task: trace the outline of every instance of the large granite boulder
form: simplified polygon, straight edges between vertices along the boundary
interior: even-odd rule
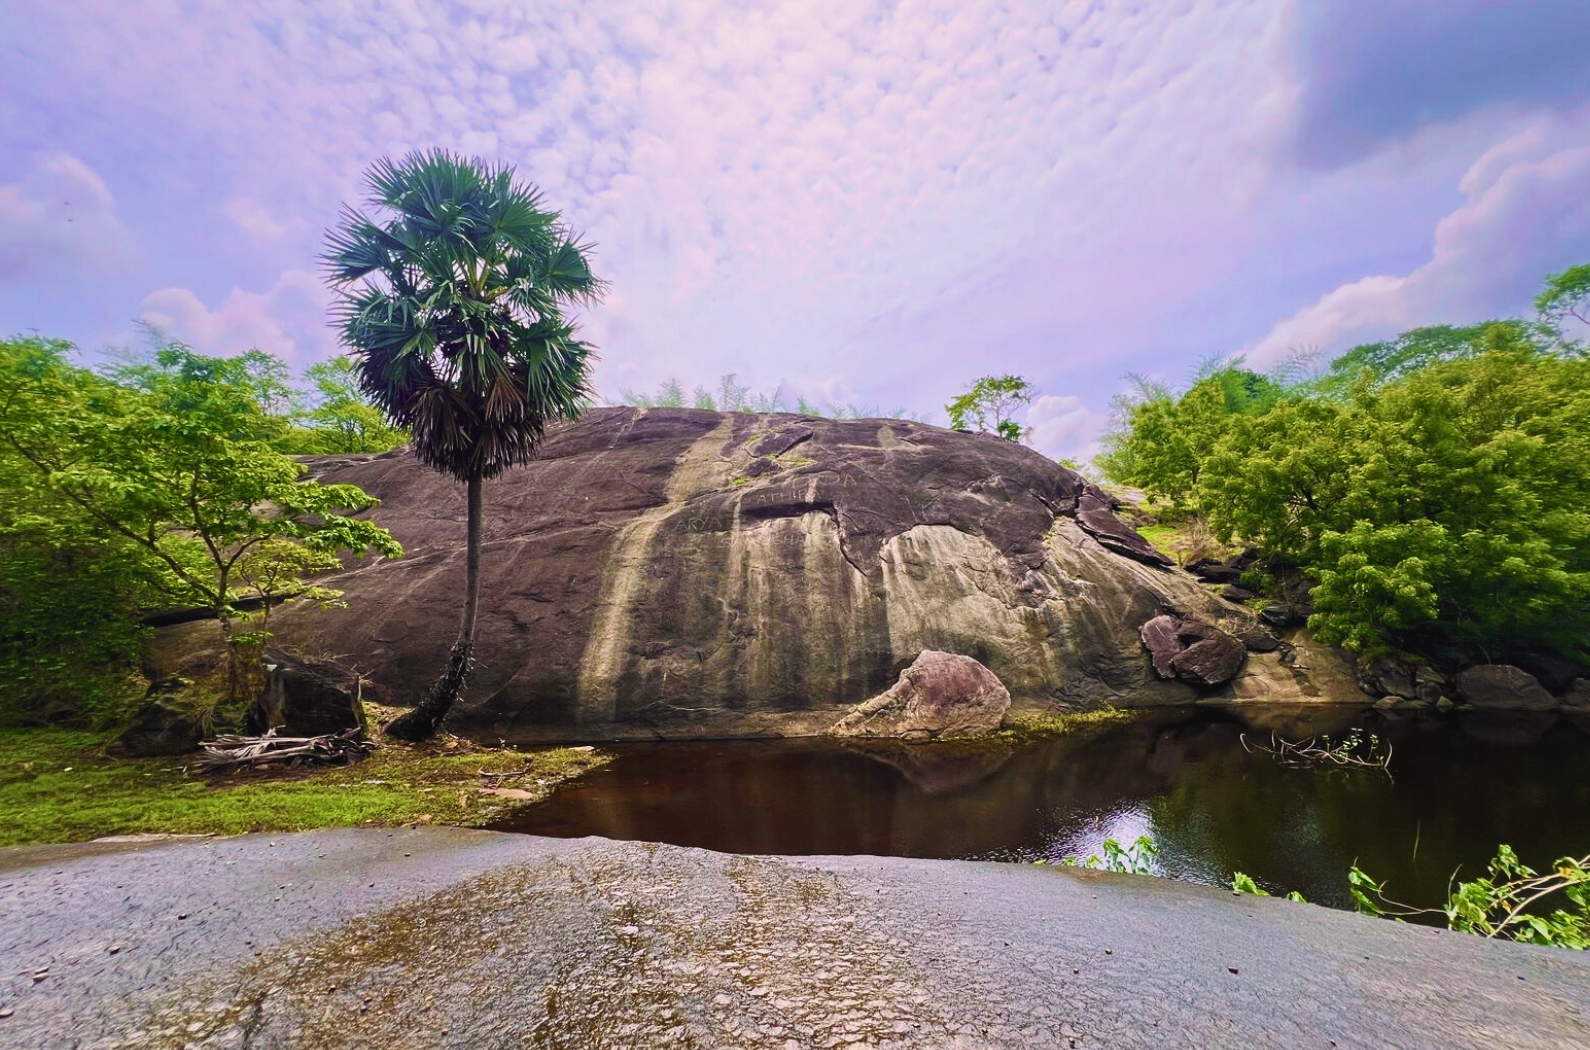
[[[828,730],[832,736],[921,740],[983,735],[998,728],[1011,701],[1009,692],[990,669],[968,656],[928,650],[920,654],[888,691],[860,704]]]
[[[1565,711],[1573,713],[1590,713],[1590,678],[1581,678],[1574,681],[1570,687],[1561,698],[1561,705]]]
[[[1114,516],[1112,498],[1053,461],[1017,443],[901,420],[842,420],[675,409],[602,408],[548,432],[540,459],[487,482],[476,668],[449,728],[493,740],[820,734],[855,703],[883,692],[924,649],[965,654],[988,666],[1016,698],[1083,708],[1104,704],[1188,704],[1200,695],[1188,682],[1156,676],[1138,640],[1137,629],[1164,609],[1212,621],[1233,611]],[[345,590],[349,608],[333,612],[289,605],[271,617],[277,644],[289,651],[334,654],[397,704],[416,700],[446,662],[463,597],[464,488],[401,452],[309,460],[319,480],[359,484],[384,502],[370,513],[405,544],[405,558],[357,563],[324,582]]]
[[[1457,676],[1457,689],[1463,700],[1474,708],[1492,710],[1549,711],[1559,708],[1559,702],[1529,673],[1511,665],[1479,665],[1466,670]]]
[[[298,659],[275,650],[265,653],[266,684],[262,694],[245,711],[245,726],[250,733],[260,734],[275,728],[279,736],[312,736],[366,728],[361,676],[354,670],[332,661]]]

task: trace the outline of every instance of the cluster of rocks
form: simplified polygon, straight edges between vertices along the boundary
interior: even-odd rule
[[[1510,664],[1489,664],[1472,666],[1454,675],[1445,675],[1429,666],[1391,658],[1383,658],[1363,665],[1359,671],[1359,685],[1369,696],[1378,697],[1377,706],[1386,709],[1428,709],[1449,710],[1460,705],[1479,710],[1590,713],[1590,677],[1546,676],[1552,690],[1535,674]]]
[[[1359,688],[1382,709],[1453,709],[1459,707],[1505,711],[1590,713],[1590,676],[1583,675],[1586,669],[1554,656],[1538,656],[1528,669],[1510,664],[1480,664],[1450,675],[1424,664],[1386,657],[1359,664],[1356,675]],[[1148,621],[1141,631],[1158,675],[1200,686],[1220,685],[1230,680],[1241,666],[1241,651],[1258,652],[1250,635],[1237,638],[1195,618],[1167,614]],[[1241,586],[1242,577],[1258,565],[1259,551],[1251,547],[1224,558],[1201,558],[1183,567],[1202,583],[1219,587],[1220,597],[1241,604],[1257,598],[1256,593]],[[1260,624],[1281,633],[1303,625],[1312,611],[1310,581],[1298,579],[1283,584],[1280,599],[1265,606],[1257,613]]]
[[[1155,673],[1164,680],[1176,679],[1197,687],[1221,686],[1233,680],[1244,667],[1249,653],[1272,653],[1284,647],[1282,641],[1262,626],[1243,622],[1227,623],[1222,627],[1196,617],[1164,613],[1146,622],[1139,631],[1143,645],[1148,650]]]
[[[282,736],[313,736],[367,728],[362,701],[362,678],[357,672],[332,661],[299,659],[270,650],[264,656],[265,688],[243,713],[243,728],[253,736],[274,729]],[[176,755],[194,751],[214,727],[214,713],[192,693],[194,682],[188,678],[173,675],[156,683],[132,722],[113,745],[115,752],[132,758]]]
[[[1201,558],[1188,563],[1183,569],[1203,583],[1219,587],[1219,596],[1238,605],[1259,597],[1257,593],[1241,585],[1243,576],[1258,567],[1259,553],[1257,548],[1250,547],[1225,558]],[[1280,599],[1264,606],[1258,613],[1260,620],[1277,631],[1303,624],[1313,612],[1311,598],[1312,584],[1304,578],[1295,578],[1282,582]]]
[[[1257,593],[1241,586],[1241,577],[1256,565],[1258,558],[1257,548],[1248,548],[1225,559],[1205,557],[1193,560],[1184,566],[1185,570],[1203,582],[1221,587],[1220,595],[1230,601],[1241,603],[1257,597]]]

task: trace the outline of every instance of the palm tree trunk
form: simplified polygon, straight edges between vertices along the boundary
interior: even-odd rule
[[[451,650],[447,668],[416,707],[389,725],[385,734],[398,739],[416,741],[428,739],[435,734],[460,695],[472,665],[472,654],[479,599],[479,581],[483,479],[477,475],[469,478],[467,484],[466,573],[464,608],[458,636]]]

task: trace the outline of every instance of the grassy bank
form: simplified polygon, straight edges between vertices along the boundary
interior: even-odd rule
[[[108,835],[151,833],[235,834],[252,831],[295,831],[337,826],[427,824],[480,825],[514,805],[525,805],[546,797],[559,783],[606,763],[609,756],[590,749],[554,748],[525,751],[482,748],[448,735],[419,748],[388,742],[366,760],[346,767],[319,767],[214,777],[185,771],[185,758],[126,760],[105,755],[110,736],[53,729],[0,730],[0,846],[81,841]]]
[[[1007,712],[1002,727],[989,738],[1014,742],[1055,737],[1132,721],[1137,716],[1134,711],[1105,707],[1086,711],[1011,710]]]

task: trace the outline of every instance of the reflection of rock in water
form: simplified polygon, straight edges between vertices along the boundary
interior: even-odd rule
[[[929,795],[946,793],[976,784],[999,772],[1014,754],[1014,748],[1001,741],[983,741],[973,745],[951,744],[906,743],[878,740],[846,740],[848,749],[883,763],[899,771],[914,787]]]
[[[1366,707],[1358,705],[1333,704],[1259,705],[1230,705],[1224,711],[1248,728],[1251,734],[1267,740],[1272,731],[1290,740],[1327,736],[1339,737],[1361,722]]]
[[[1550,712],[1496,711],[1475,711],[1464,714],[1459,722],[1466,735],[1484,743],[1512,747],[1538,744],[1558,722],[1558,715]]]

